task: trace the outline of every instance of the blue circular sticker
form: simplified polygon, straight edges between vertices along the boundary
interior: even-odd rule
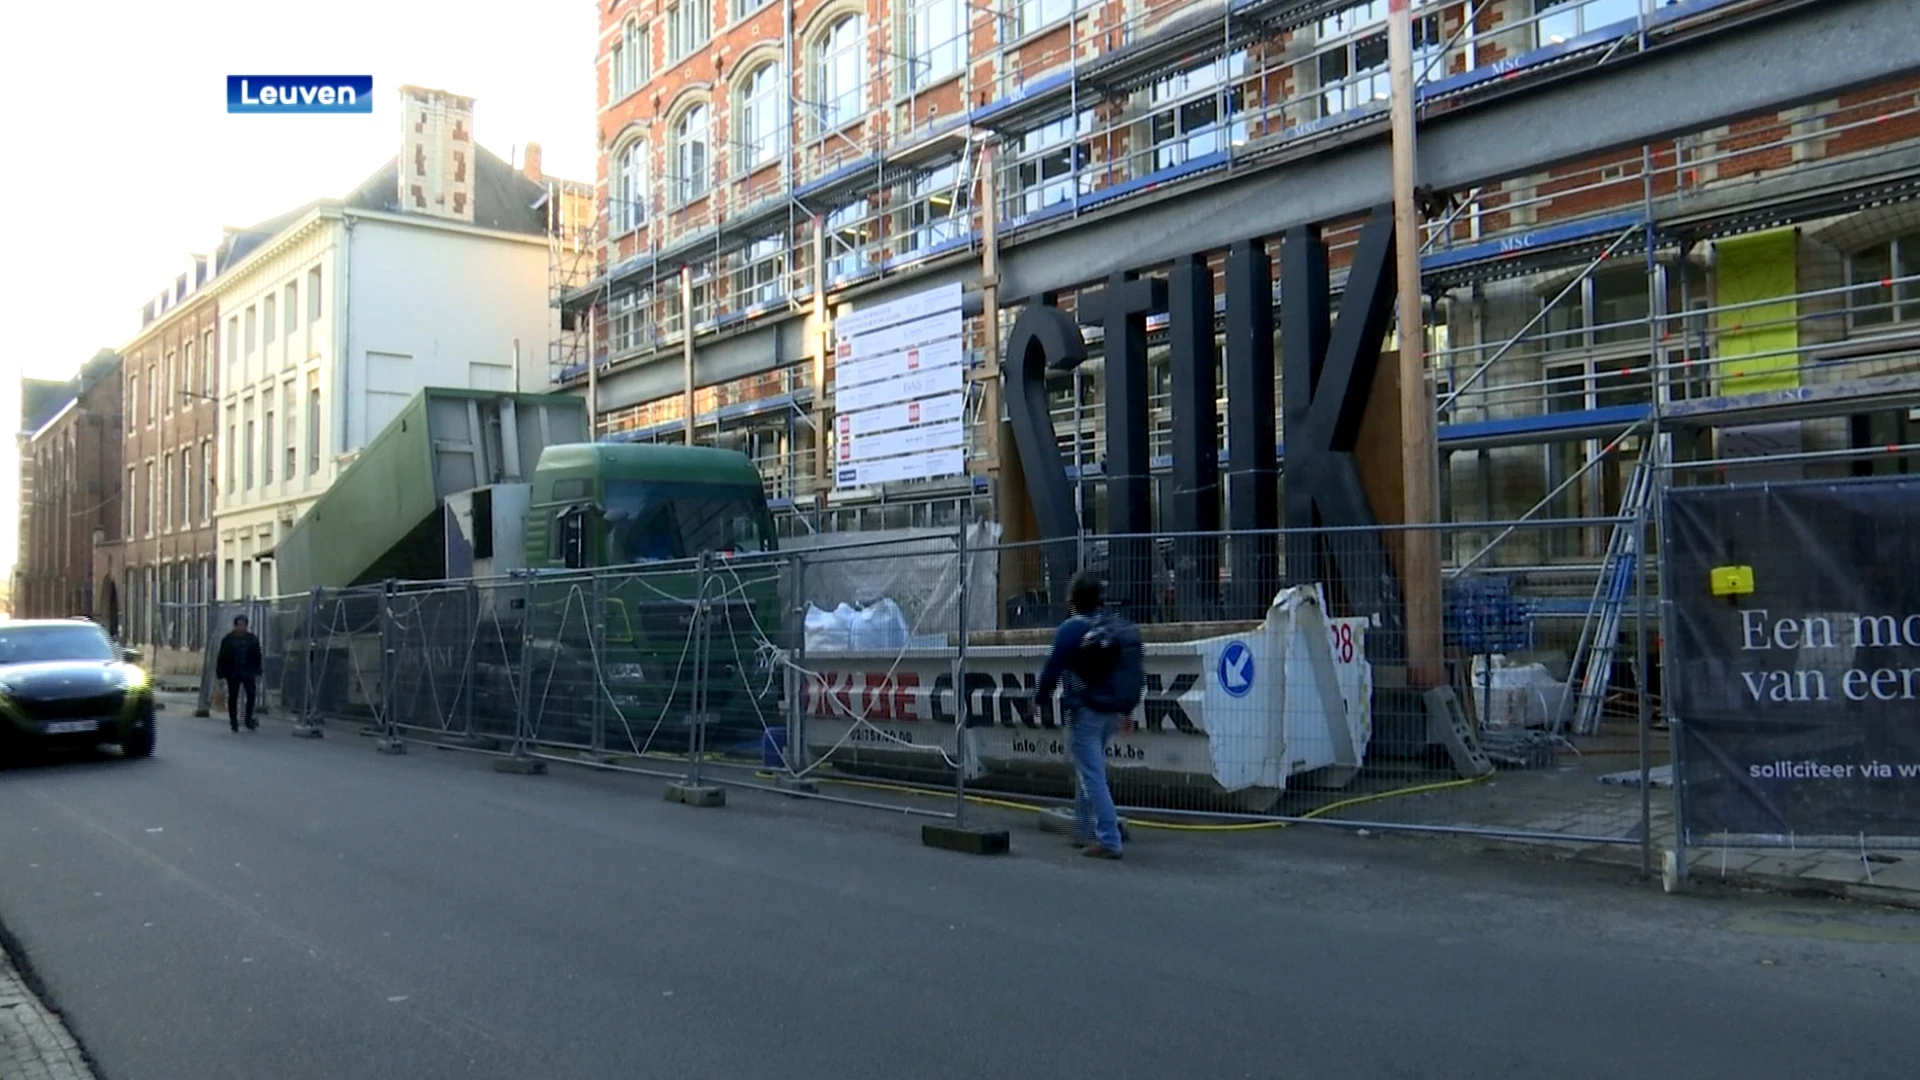
[[[1246,696],[1252,689],[1256,673],[1253,653],[1248,645],[1240,641],[1235,641],[1228,644],[1221,652],[1217,667],[1217,675],[1221,688],[1232,697],[1239,698]]]

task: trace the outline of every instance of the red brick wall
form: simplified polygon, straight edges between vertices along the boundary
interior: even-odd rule
[[[118,533],[121,500],[119,414],[122,402],[121,366],[116,362],[90,374],[94,380],[79,392],[77,403],[21,447],[23,460],[34,462],[34,498],[20,508],[27,518],[26,546],[19,554],[21,595],[13,599],[16,617],[58,617],[95,614],[93,532],[98,527],[110,538]]]
[[[218,404],[190,394],[218,396],[218,351],[222,346],[216,298],[209,296],[189,298],[132,342],[124,351],[128,373],[139,372],[141,401],[127,403],[123,455],[125,465],[135,466],[140,484],[145,485],[145,465],[152,460],[162,477],[160,499],[169,499],[165,463],[172,456],[171,520],[156,507],[153,536],[147,536],[144,529],[148,491],[143,487],[136,494],[141,520],[125,523],[123,552],[124,566],[143,567],[187,560],[212,559],[216,548],[213,525],[201,523],[199,497],[191,499],[190,521],[182,523],[178,454],[190,453],[190,482],[197,497],[205,482],[200,454],[203,440],[217,440]],[[160,373],[161,402],[158,414],[149,418],[148,371]],[[193,385],[183,388],[185,345],[193,345]],[[206,366],[211,360],[215,377],[213,391],[206,390]],[[164,371],[169,362],[174,366],[170,380]],[[215,356],[202,355],[210,345]],[[269,442],[277,447],[277,432]]]

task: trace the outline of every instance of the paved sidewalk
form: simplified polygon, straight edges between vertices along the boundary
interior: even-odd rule
[[[1616,782],[1626,759],[1569,757],[1553,768],[1502,771],[1489,784],[1432,795],[1422,819],[1540,833],[1538,838],[1511,841],[1562,858],[1636,867],[1641,866],[1641,793],[1636,785]],[[1688,848],[1688,876],[1693,882],[1798,894],[1815,894],[1920,909],[1920,849],[1739,848],[1696,845]],[[1666,854],[1674,849],[1673,791],[1664,770],[1658,771],[1647,818],[1653,839],[1653,871],[1660,874]],[[1665,764],[1664,736],[1662,732],[1655,761]],[[1594,843],[1598,838],[1616,838],[1624,843]],[[1602,776],[1611,773],[1616,779],[1603,783]]]
[[[93,1075],[73,1038],[59,1017],[47,1010],[25,985],[18,972],[4,953],[0,953],[0,1078],[7,1080],[92,1080]]]

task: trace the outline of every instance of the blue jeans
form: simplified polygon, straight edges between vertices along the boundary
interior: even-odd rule
[[[1075,773],[1075,838],[1084,843],[1097,842],[1103,847],[1116,852],[1121,851],[1121,839],[1117,814],[1107,781],[1106,764],[1106,749],[1118,722],[1119,717],[1082,710],[1076,712],[1068,725],[1069,747]]]

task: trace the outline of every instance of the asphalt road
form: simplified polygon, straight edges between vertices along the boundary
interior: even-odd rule
[[[363,739],[292,740],[278,721],[242,735],[168,710],[155,759],[53,761],[0,771],[0,918],[107,1080],[711,1077],[719,1078],[1358,1077],[1912,1077],[1920,1038],[1910,1014],[1920,986],[1920,915],[1759,898],[1674,899],[1606,873],[1519,862],[1425,841],[1365,840],[1344,834],[1143,835],[1121,865],[1076,858],[1057,838],[1020,830],[1013,857],[981,860],[922,848],[908,818],[735,792],[727,809],[698,810],[662,802],[657,781],[563,769],[542,778],[497,775],[480,756],[423,750],[385,758]]]

